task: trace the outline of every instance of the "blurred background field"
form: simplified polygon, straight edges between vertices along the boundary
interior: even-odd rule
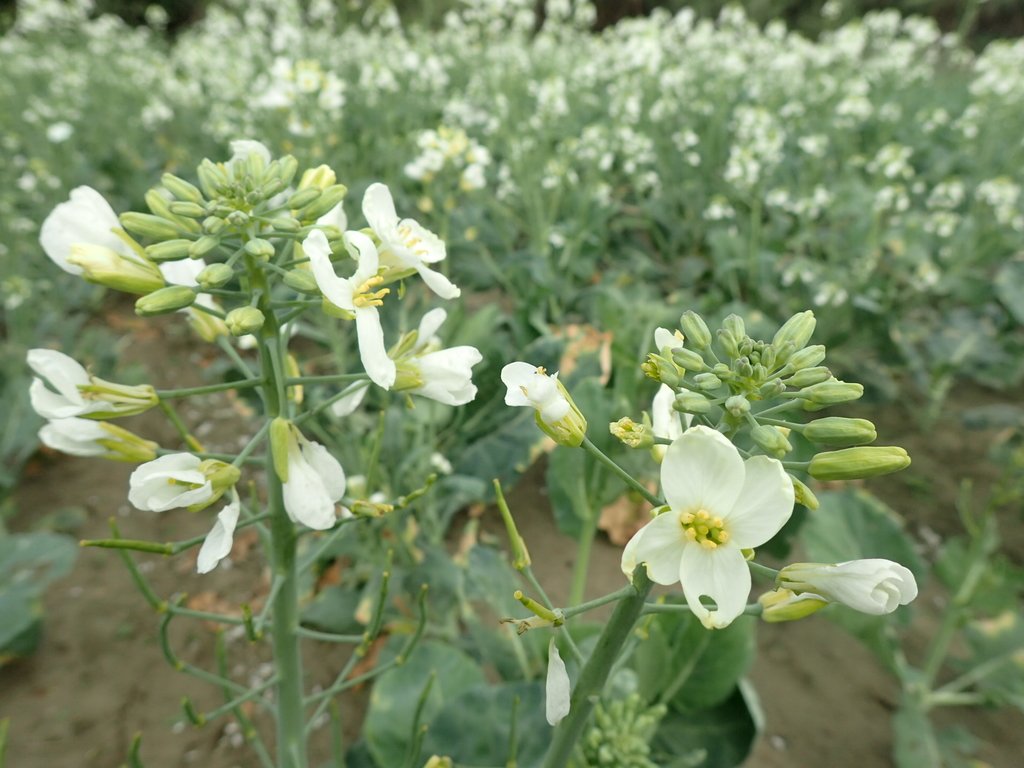
[[[825,638],[765,640],[757,668],[768,724],[751,765],[807,765],[831,745],[787,718],[768,657],[787,664],[775,648],[826,660],[793,682],[799,702],[824,694],[833,645],[847,643],[865,682],[858,690],[864,732],[836,732],[824,707],[820,724],[854,765],[884,765],[894,747],[887,720],[903,696],[889,674],[899,653],[919,654],[963,580],[965,561],[982,549],[991,568],[961,619],[951,668],[1001,653],[1011,660],[973,701],[994,709],[961,715],[976,736],[941,715],[935,722],[947,765],[966,765],[972,750],[992,766],[1012,766],[1021,749],[1024,547],[1020,483],[1024,429],[1024,41],[1024,12],[1014,0],[865,2],[543,2],[183,2],[162,4],[44,0],[0,5],[0,335],[0,529],[30,535],[49,576],[26,588],[17,575],[30,558],[0,560],[0,599],[11,617],[0,640],[0,717],[11,717],[10,765],[110,765],[122,758],[133,729],[65,709],[46,659],[82,664],[119,636],[146,635],[130,595],[113,626],[77,623],[51,616],[89,616],[128,587],[128,577],[94,552],[79,553],[73,579],[86,593],[60,580],[40,613],[46,582],[68,574],[76,548],[48,535],[100,536],[108,516],[125,513],[123,474],[40,452],[24,357],[30,347],[56,347],[120,380],[192,385],[225,377],[211,357],[189,350],[183,321],[142,327],[127,302],[101,305],[103,291],[57,270],[38,247],[39,226],[49,211],[82,183],[98,188],[118,210],[145,210],[144,194],[165,171],[189,178],[200,157],[224,159],[230,139],[253,138],[310,166],[328,163],[352,186],[346,204],[350,224],[362,226],[358,202],[371,181],[386,179],[399,205],[447,241],[449,275],[464,289],[461,305],[450,309],[455,342],[479,346],[478,398],[464,409],[376,401],[378,413],[355,425],[357,435],[387,434],[374,448],[386,459],[383,484],[404,494],[433,471],[442,475],[418,519],[418,535],[442,547],[491,499],[490,478],[513,482],[542,454],[531,419],[508,413],[497,371],[510,359],[545,361],[572,379],[582,403],[612,403],[624,413],[647,409],[655,387],[638,373],[653,330],[691,308],[716,321],[735,311],[766,334],[796,311],[812,308],[836,375],[865,383],[867,395],[843,413],[870,416],[893,444],[907,445],[915,462],[908,472],[877,485],[893,532],[932,579],[913,623],[847,627],[865,647],[820,619]],[[583,525],[564,485],[578,468],[556,451],[531,471],[519,492],[541,494],[531,514],[555,553]],[[194,749],[225,766],[236,764],[227,738],[172,739],[173,704],[148,696],[136,712],[120,692],[98,710],[105,718],[162,723],[176,766]],[[590,591],[615,587],[623,524],[611,519],[591,569]],[[367,449],[326,416],[316,432],[356,472],[367,463]],[[199,413],[213,440],[227,440],[246,403],[232,401],[216,413]],[[299,332],[327,358],[352,356],[349,344],[313,322]],[[50,719],[46,739],[33,741],[17,714],[21,706]],[[814,549],[814,521],[790,534],[784,545]],[[589,490],[595,507],[612,507],[621,488]],[[83,763],[55,750],[80,736]],[[571,562],[552,557],[553,578],[571,579]],[[146,535],[166,538],[165,521],[145,520]],[[94,479],[115,489],[112,494],[85,490]]]

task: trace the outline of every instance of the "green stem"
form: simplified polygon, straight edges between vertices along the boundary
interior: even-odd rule
[[[635,594],[635,589],[632,585],[628,585],[616,591],[583,603],[572,605],[561,610],[562,615],[567,619],[573,616],[579,615],[607,604],[630,596]]]
[[[646,597],[653,585],[647,577],[645,568],[638,568],[634,573],[633,595],[622,598],[601,634],[589,659],[582,669],[571,698],[569,713],[554,730],[553,738],[542,768],[564,768],[569,762],[576,744],[581,736],[613,666],[643,609]]]
[[[252,388],[263,384],[261,379],[246,379],[245,380],[225,382],[195,387],[163,390],[157,390],[156,394],[161,399],[180,398],[231,390]]]
[[[571,605],[583,602],[589,568],[589,562],[593,543],[597,530],[597,511],[588,501],[585,487],[581,487],[574,501],[574,506],[578,505],[577,513],[580,513],[583,521],[577,542],[577,548],[568,601]]]
[[[704,653],[711,639],[712,631],[705,631],[700,633],[698,640],[692,649],[686,661],[669,684],[662,690],[657,703],[662,704],[672,701],[682,687],[690,677]]]
[[[290,377],[285,379],[285,384],[290,387],[292,386],[313,384],[318,383],[349,383],[368,379],[367,374],[331,374],[327,375],[321,375]]]
[[[581,446],[628,485],[639,493],[654,506],[660,506],[665,503],[652,493],[615,462],[607,456],[584,435]]]
[[[190,433],[178,414],[168,402],[161,400],[159,406],[178,432],[191,452],[201,452],[203,448],[200,442]]]

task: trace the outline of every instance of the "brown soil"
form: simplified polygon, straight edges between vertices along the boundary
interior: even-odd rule
[[[7,765],[11,768],[110,768],[121,764],[134,733],[144,732],[144,757],[149,768],[232,768],[256,764],[221,721],[201,729],[179,726],[181,697],[191,694],[200,710],[221,703],[207,687],[175,672],[166,663],[156,639],[157,616],[146,607],[115,552],[83,549],[71,575],[49,589],[45,603],[46,634],[36,655],[0,670],[0,717],[11,718]],[[758,768],[871,768],[891,765],[890,719],[898,694],[895,683],[863,646],[825,618],[814,618],[793,624],[760,626],[758,658],[751,672],[765,715],[765,732],[747,765]],[[130,537],[162,541],[204,534],[212,517],[179,511],[153,515],[129,510],[125,497],[130,466],[63,457],[38,460],[14,496],[19,511],[11,529],[28,530],[57,509],[78,508],[84,516],[74,535],[91,539],[108,536],[108,518],[115,517]],[[960,477],[992,478],[983,453],[992,435],[946,429],[919,436],[913,423],[895,413],[878,425],[886,443],[907,445],[916,461],[907,477],[928,478],[928,483],[894,479],[871,486],[907,517],[912,531],[926,526],[944,536],[958,531],[952,500]],[[267,586],[254,557],[205,577],[196,576],[192,559],[165,560],[157,556],[138,556],[159,595],[188,592],[197,600],[232,606],[262,599]],[[534,469],[509,501],[524,513],[520,526],[533,554],[536,573],[557,601],[564,599],[573,563],[573,542],[554,530],[543,489],[543,473]],[[980,756],[995,768],[1013,768],[1024,753],[1024,716],[1010,711],[950,710],[943,723],[967,726],[985,743]],[[185,355],[181,325],[166,323],[158,338],[128,348],[128,355],[147,362],[155,380],[178,387],[200,382],[195,370],[203,361]],[[228,398],[220,397],[203,413],[184,414],[191,423],[209,422],[209,450],[236,448],[242,422]],[[620,587],[619,550],[601,537],[594,545],[588,598]],[[183,622],[170,634],[179,654],[199,664],[212,665],[213,631],[200,624]],[[308,656],[309,680],[328,681],[345,662],[341,650],[321,645]],[[908,641],[912,654],[923,645],[937,618],[936,598],[923,597]],[[228,632],[228,657],[233,670],[259,665],[245,638]],[[136,420],[136,429],[172,445],[173,435],[159,418],[148,415]],[[343,699],[345,722],[356,723],[365,701],[365,693]],[[1010,550],[1020,557],[1023,532],[1018,524],[1004,533]]]

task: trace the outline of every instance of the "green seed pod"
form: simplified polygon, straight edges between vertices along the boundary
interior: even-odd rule
[[[902,470],[911,464],[911,459],[904,448],[892,446],[881,447],[863,446],[816,454],[811,460],[808,470],[811,476],[821,480],[851,480],[879,476]]]
[[[155,316],[177,311],[190,306],[194,303],[197,294],[192,288],[179,285],[165,287],[141,297],[136,301],[135,308],[136,314],[143,317]]]
[[[863,445],[873,442],[877,437],[875,426],[869,420],[854,418],[829,417],[811,421],[803,427],[803,435],[810,441],[828,446],[841,447]]]
[[[688,309],[680,318],[680,327],[683,332],[685,338],[691,342],[698,349],[704,350],[710,346],[712,339],[710,331],[707,325],[700,315]]]
[[[197,283],[204,288],[219,288],[226,284],[233,278],[234,274],[232,268],[223,263],[215,263],[207,266],[196,276]]]
[[[781,326],[774,336],[772,344],[779,347],[787,342],[792,342],[795,346],[795,350],[800,350],[804,348],[813,334],[816,324],[816,320],[812,311],[808,310],[794,315]]]

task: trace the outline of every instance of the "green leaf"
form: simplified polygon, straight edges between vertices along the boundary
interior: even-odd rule
[[[913,700],[905,700],[894,716],[892,720],[895,740],[893,756],[896,768],[935,768],[943,763],[933,727],[924,710]]]
[[[545,719],[544,689],[540,684],[519,682],[473,688],[448,701],[429,725],[423,751],[424,755],[435,754],[450,756],[458,765],[469,768],[503,766],[508,762],[511,730],[511,716],[515,698],[519,698],[517,713],[517,765],[528,766],[539,764],[550,742],[551,730]]]
[[[722,630],[707,630],[691,613],[667,613],[656,615],[648,628],[648,638],[635,656],[640,691],[649,701],[665,701],[676,711],[693,712],[717,705],[729,696],[752,662],[755,648],[754,630],[755,622],[748,618],[741,618]]]
[[[419,696],[431,674],[436,675],[425,702],[420,723],[430,724],[447,702],[469,689],[484,684],[484,675],[479,666],[467,655],[440,641],[427,640],[420,642],[404,665],[392,669],[379,677],[374,685],[364,726],[364,735],[368,749],[378,766],[402,766],[412,735],[412,727]],[[405,638],[394,638],[382,658],[393,656]]]
[[[652,760],[664,768],[690,768],[695,765],[704,768],[733,768],[741,764],[748,756],[760,729],[759,707],[752,689],[744,684],[735,688],[727,699],[715,707],[687,714],[671,710],[662,721],[652,743]]]
[[[1005,263],[997,272],[994,283],[997,297],[1018,323],[1024,324],[1024,259],[1017,258]]]

